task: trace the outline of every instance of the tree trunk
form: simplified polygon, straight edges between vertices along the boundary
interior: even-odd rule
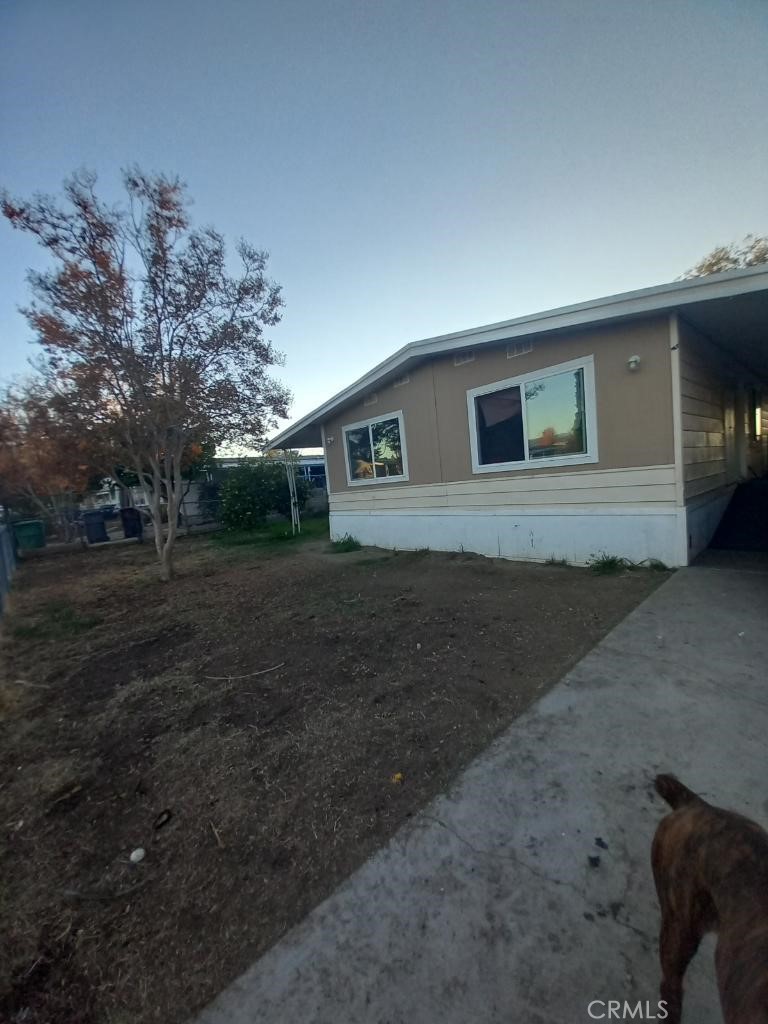
[[[166,579],[165,571],[164,562],[164,539],[161,506],[161,482],[159,467],[153,465],[152,478],[140,470],[138,475],[145,489],[149,491],[150,509],[153,528],[155,546],[161,569],[161,578]]]
[[[161,579],[165,582],[170,582],[173,577],[172,547],[166,541],[160,557],[160,569]]]
[[[163,557],[163,529],[162,516],[159,493],[153,492],[151,498],[151,513],[155,544],[158,558],[162,564]]]
[[[169,489],[167,510],[168,516],[167,532],[161,558],[162,576],[163,580],[170,580],[173,575],[172,557],[176,539],[179,505],[178,498],[173,489]]]
[[[165,477],[168,520],[166,537],[161,558],[161,575],[164,581],[169,581],[173,575],[173,564],[172,560],[178,529],[178,520],[183,488],[183,483],[181,475],[181,449],[171,458],[166,457],[165,464],[166,472]]]
[[[160,458],[152,461],[151,486],[148,474],[141,472],[137,473],[145,486],[150,485],[150,503],[155,539],[155,545],[160,565],[160,573],[162,581],[169,582],[173,577],[173,553],[177,536],[179,511],[183,488],[183,482],[181,474],[181,462],[184,446],[180,445],[179,450],[173,453],[167,453]],[[164,490],[167,503],[167,529],[163,529],[161,501]]]

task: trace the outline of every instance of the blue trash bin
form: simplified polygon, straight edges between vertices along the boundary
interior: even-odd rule
[[[106,530],[104,516],[102,510],[90,510],[83,513],[83,520],[86,534],[86,538],[89,544],[94,544],[106,542],[110,539]]]
[[[136,537],[141,542],[143,539],[143,524],[140,512],[135,508],[128,507],[120,509],[120,514],[125,538],[131,538]]]

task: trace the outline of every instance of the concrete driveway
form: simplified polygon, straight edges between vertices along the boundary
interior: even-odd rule
[[[690,568],[678,572],[637,609],[463,773],[449,793],[438,799],[214,1002],[199,1018],[199,1024],[362,1024],[587,1024],[608,1008],[592,1000],[649,1001],[641,1020],[655,1019],[658,981],[657,944],[658,913],[649,864],[649,848],[654,829],[665,809],[651,787],[656,770],[673,770],[697,792],[768,822],[768,572],[744,569]],[[709,938],[690,969],[685,1021],[706,1024],[722,1021],[712,971],[713,940]]]

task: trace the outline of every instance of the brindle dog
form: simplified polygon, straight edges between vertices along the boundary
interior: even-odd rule
[[[656,792],[674,809],[658,825],[652,846],[652,867],[661,910],[660,954],[662,973],[661,998],[667,1002],[667,1024],[680,1024],[684,973],[706,931],[718,932],[715,962],[722,1010],[726,1024],[768,1024],[768,833],[757,824],[738,814],[710,805],[671,775],[662,774],[655,779]]]

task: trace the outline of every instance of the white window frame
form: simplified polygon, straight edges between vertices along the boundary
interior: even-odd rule
[[[342,439],[347,477],[348,486],[379,485],[389,483],[409,481],[409,475],[404,424],[404,418],[402,410],[385,413],[381,413],[369,419],[342,426]],[[399,426],[403,471],[401,475],[393,476],[364,478],[360,479],[352,478],[347,441],[347,431],[368,427],[372,452],[372,457],[374,457],[371,427],[376,423],[397,418]]]
[[[545,470],[549,467],[594,463],[598,462],[596,399],[594,371],[594,357],[590,355],[530,372],[467,391],[467,406],[472,466],[473,474],[539,469]],[[528,454],[528,437],[524,387],[528,383],[566,372],[572,372],[583,370],[585,424],[587,441],[587,452],[540,459],[529,459]],[[520,386],[523,409],[522,418],[524,449],[526,456],[525,460],[488,464],[481,464],[479,460],[479,446],[475,408],[475,398],[515,386]]]

